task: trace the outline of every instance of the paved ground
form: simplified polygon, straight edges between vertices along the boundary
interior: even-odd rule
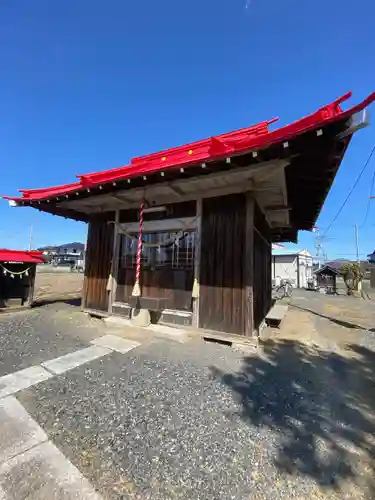
[[[372,332],[335,323],[343,314],[330,308],[331,320],[316,313],[325,306],[323,297],[305,298],[303,294],[293,299],[296,306],[316,308],[314,313],[292,307],[281,330],[265,341],[260,352],[244,354],[225,347],[192,339],[185,343],[145,335],[140,338],[126,330],[110,329],[97,320],[90,320],[76,309],[65,304],[57,304],[3,318],[0,322],[0,348],[2,367],[0,382],[0,431],[3,438],[0,447],[0,499],[179,499],[219,500],[336,498],[375,499],[375,418],[375,382],[373,374],[375,363],[375,340]],[[25,367],[29,370],[21,376],[10,374]],[[357,302],[351,314],[356,314]]]
[[[315,318],[329,319],[331,324],[345,327],[348,330],[375,329],[375,306],[373,301],[355,298],[344,295],[334,296],[336,295],[323,295],[317,292],[304,290],[294,290],[291,305],[306,311],[312,312]]]

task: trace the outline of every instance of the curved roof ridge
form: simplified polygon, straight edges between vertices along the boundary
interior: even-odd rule
[[[340,104],[351,97],[352,93],[348,92],[331,103],[320,108],[315,112],[290,124],[271,131],[268,126],[276,121],[276,119],[261,122],[252,126],[162,151],[132,159],[129,165],[108,170],[80,175],[78,175],[79,181],[69,184],[47,188],[18,190],[23,195],[19,197],[2,196],[6,199],[16,201],[26,200],[37,201],[53,197],[63,196],[73,191],[79,191],[100,185],[153,173],[184,165],[184,166],[195,165],[267,147],[285,141],[310,130],[324,126],[337,120],[345,119],[362,110],[375,100],[375,92],[371,94],[362,102],[346,111],[342,110]]]

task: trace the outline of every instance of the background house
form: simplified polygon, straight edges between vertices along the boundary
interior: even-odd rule
[[[38,250],[43,252],[43,255],[47,263],[48,262],[54,262],[59,265],[64,264],[71,264],[75,263],[84,259],[84,254],[85,244],[78,242],[73,242],[60,245],[56,245],[41,247]]]
[[[337,294],[337,277],[340,276],[340,270],[334,267],[332,267],[326,264],[319,269],[315,272],[317,283],[318,290],[322,293]]]
[[[360,263],[361,271],[362,272],[365,279],[369,279],[371,270],[372,270],[373,266],[373,262],[369,256],[373,254],[368,255],[369,259],[368,261],[364,260],[360,260],[359,263]],[[323,264],[326,265],[339,271],[340,271],[341,268],[343,264],[357,262],[357,261],[346,259],[335,259],[337,260],[328,261]]]
[[[64,254],[79,254],[83,253],[85,245],[80,242],[71,242],[73,243],[68,243],[60,245],[54,245],[46,246],[38,248],[38,250],[48,254],[54,255],[59,254],[59,255]]]
[[[308,279],[312,278],[313,272],[313,258],[307,250],[302,250],[292,251],[273,244],[272,251],[272,277],[274,284],[279,284],[280,280],[288,279],[294,287],[303,288],[307,287],[307,283]]]

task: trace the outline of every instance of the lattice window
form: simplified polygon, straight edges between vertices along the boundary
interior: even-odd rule
[[[141,262],[143,268],[151,268],[170,267],[173,269],[193,269],[195,258],[196,232],[192,231],[187,231],[183,233],[177,231],[172,232],[144,233],[143,238],[144,244],[142,248],[142,253]],[[137,246],[137,240],[121,234],[120,259],[122,267],[135,268],[136,264]]]

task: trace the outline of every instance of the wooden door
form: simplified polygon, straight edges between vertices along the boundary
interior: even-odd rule
[[[194,274],[195,242],[195,231],[186,231],[183,235],[173,232],[145,233],[144,238],[145,244],[142,251],[141,271],[140,280],[141,293],[142,297],[166,299],[168,309],[188,311],[192,311],[192,293]],[[121,234],[120,241],[118,275],[116,297],[117,302],[127,303],[132,293],[135,279],[137,242],[135,236],[131,238]],[[157,246],[147,246],[148,243]]]
[[[245,334],[245,326],[246,308],[244,284],[244,264],[246,201],[245,194],[236,194],[216,198],[204,199],[202,205],[201,250],[199,313],[199,327],[204,328],[238,334]]]
[[[108,307],[109,293],[107,289],[108,280],[110,275],[113,249],[114,224],[108,224],[107,221],[97,221],[89,223],[87,246],[85,272],[84,295],[84,307],[89,309],[108,312]]]

